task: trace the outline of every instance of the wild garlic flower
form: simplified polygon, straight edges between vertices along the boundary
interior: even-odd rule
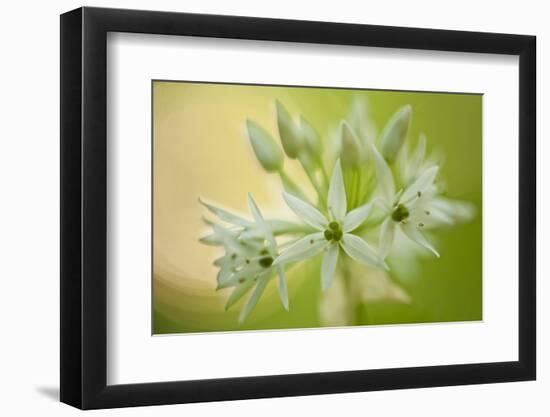
[[[284,271],[282,267],[273,265],[274,259],[279,255],[277,243],[271,226],[263,217],[254,200],[249,193],[247,202],[254,221],[248,220],[213,205],[200,201],[207,209],[218,216],[220,220],[229,223],[231,227],[224,227],[209,221],[214,233],[201,239],[202,243],[223,246],[225,250],[225,254],[213,262],[220,268],[217,277],[218,289],[233,287],[234,289],[226,304],[226,310],[233,305],[255,286],[252,294],[242,310],[239,318],[242,323],[257,303],[271,278],[276,274],[278,275],[279,295],[285,310],[289,309],[288,293]]]
[[[385,213],[385,219],[382,224],[380,235],[380,250],[383,257],[387,256],[393,244],[396,228],[400,228],[406,236],[421,246],[432,252],[435,256],[439,257],[439,253],[425,237],[421,231],[429,220],[433,210],[433,184],[439,170],[439,166],[433,166],[422,172],[414,182],[404,189],[396,193],[393,175],[390,168],[377,150],[373,145],[372,149],[374,156],[376,170],[381,197],[378,199]]]
[[[289,193],[283,193],[283,197],[293,212],[316,231],[300,239],[285,250],[275,260],[274,265],[282,265],[290,262],[301,261],[314,256],[324,250],[321,271],[321,283],[323,291],[329,287],[337,264],[340,248],[351,258],[360,263],[379,267],[386,268],[384,261],[371,246],[360,237],[351,233],[366,221],[371,211],[372,205],[369,203],[347,212],[346,194],[340,161],[336,162],[330,182],[327,201],[328,216],[323,215],[319,210]]]
[[[426,219],[425,228],[429,228],[447,225],[448,226],[471,220],[474,216],[475,212],[474,206],[467,202],[446,198],[441,195],[439,183],[438,186],[433,188],[428,191],[431,198],[431,205],[432,209],[430,218]],[[426,137],[421,135],[415,149],[411,152],[407,146],[402,150],[396,162],[399,180],[403,187],[406,187],[413,183],[422,173],[434,165],[441,166],[442,162],[442,156],[427,153]]]

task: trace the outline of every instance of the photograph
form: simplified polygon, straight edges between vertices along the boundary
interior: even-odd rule
[[[152,335],[216,332],[278,330],[483,321],[482,211],[482,122],[483,94],[472,92],[409,91],[310,86],[241,84],[156,79],[152,81]]]
[[[540,108],[550,109],[550,26],[544,2],[529,0],[514,3],[467,1],[452,5],[433,0],[377,2],[209,0],[193,1],[101,0],[3,3],[2,38],[2,191],[3,276],[0,416],[75,417],[293,417],[395,416],[402,417],[550,417],[550,361],[543,356],[550,347],[550,229],[550,144],[550,124]]]

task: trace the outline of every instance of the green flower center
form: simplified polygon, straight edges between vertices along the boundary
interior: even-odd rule
[[[338,241],[343,237],[343,233],[338,222],[333,222],[329,223],[329,228],[324,231],[324,236],[327,241]]]
[[[394,210],[391,215],[392,219],[397,222],[401,222],[409,217],[410,213],[406,206],[402,204],[399,204]]]
[[[274,260],[271,256],[267,256],[259,259],[259,264],[264,268],[269,268],[272,264]]]

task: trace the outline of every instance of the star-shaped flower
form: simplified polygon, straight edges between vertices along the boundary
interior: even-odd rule
[[[429,250],[439,258],[439,253],[424,236],[421,230],[425,228],[428,223],[432,221],[432,212],[436,213],[434,180],[439,170],[439,166],[432,166],[422,171],[412,183],[403,190],[396,193],[393,175],[389,166],[376,148],[372,146],[381,197],[379,200],[386,217],[381,226],[380,241],[381,254],[385,258],[390,251],[393,243],[396,228],[400,228],[406,236],[421,246]]]
[[[256,287],[239,315],[242,323],[257,303],[268,283],[275,273],[279,276],[279,293],[282,303],[287,311],[289,307],[288,293],[284,271],[282,267],[273,265],[274,259],[279,255],[278,248],[271,226],[263,217],[252,196],[248,194],[248,205],[254,221],[250,221],[220,208],[201,201],[203,205],[225,222],[234,225],[230,228],[226,228],[210,221],[213,233],[201,239],[202,243],[214,245],[222,245],[226,253],[221,257],[215,260],[214,264],[220,268],[217,278],[218,289],[235,287],[227,302],[226,309],[230,307],[246,294],[251,288]]]
[[[323,289],[327,289],[330,285],[337,264],[340,248],[351,258],[360,263],[375,266],[382,268],[387,268],[383,260],[372,247],[360,237],[351,233],[366,221],[371,211],[372,204],[368,203],[347,213],[346,195],[340,162],[337,160],[330,183],[327,202],[328,216],[323,215],[318,209],[294,196],[285,192],[283,196],[289,207],[306,223],[316,231],[305,236],[282,252],[274,262],[276,266],[291,262],[300,261],[314,256],[324,250],[321,272],[321,283]]]
[[[454,225],[458,223],[471,220],[475,214],[475,207],[470,203],[458,200],[450,199],[441,195],[440,188],[440,183],[427,191],[425,196],[431,198],[430,204],[431,208],[429,218],[425,218],[425,229],[429,228]],[[397,171],[400,184],[405,188],[416,180],[425,171],[431,167],[436,166],[440,166],[443,162],[443,157],[438,153],[427,154],[427,145],[425,136],[421,135],[414,151],[410,151],[406,142],[400,152],[397,164]]]

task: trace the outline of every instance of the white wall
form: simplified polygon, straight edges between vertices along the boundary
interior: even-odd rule
[[[63,0],[55,2],[4,2],[2,9],[0,67],[3,83],[0,93],[1,120],[0,177],[3,198],[0,207],[1,280],[3,284],[0,308],[2,339],[0,346],[0,409],[4,415],[74,415],[78,411],[57,402],[58,384],[58,270],[58,228],[59,192],[58,188],[59,64],[59,14],[82,5],[76,1]],[[538,59],[539,213],[550,210],[549,193],[542,193],[544,182],[550,178],[550,165],[541,168],[540,163],[549,157],[549,147],[539,139],[549,132],[548,124],[542,117],[550,96],[550,85],[542,73],[548,74],[550,28],[544,2],[527,0],[519,2],[464,0],[458,2],[393,0],[372,2],[345,0],[331,2],[284,0],[265,2],[251,0],[151,1],[88,1],[86,5],[304,19],[532,34],[538,35]],[[93,415],[179,415],[210,416],[303,414],[330,415],[336,414],[429,416],[494,415],[548,415],[550,408],[544,394],[550,392],[550,363],[545,353],[549,351],[550,329],[545,320],[550,316],[550,304],[541,302],[550,295],[550,265],[544,257],[550,246],[550,223],[546,217],[539,216],[539,350],[539,378],[537,382],[413,390],[173,406],[97,412]]]

